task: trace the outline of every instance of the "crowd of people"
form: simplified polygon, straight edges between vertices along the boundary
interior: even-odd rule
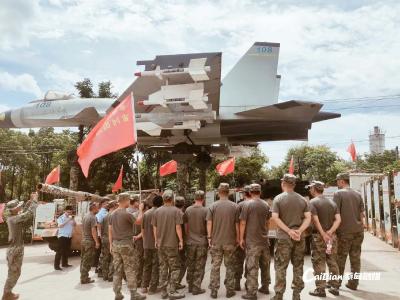
[[[82,219],[82,232],[80,278],[81,285],[95,282],[88,274],[94,265],[99,278],[112,282],[116,300],[124,299],[121,287],[124,278],[132,299],[146,299],[145,295],[160,294],[162,299],[179,299],[185,297],[183,279],[185,275],[189,293],[196,295],[205,294],[206,290],[202,286],[208,253],[211,257],[211,268],[209,286],[211,298],[217,298],[220,285],[220,269],[223,261],[226,267],[225,276],[226,297],[230,298],[243,289],[242,299],[257,299],[258,293],[269,294],[271,285],[268,228],[271,219],[278,225],[274,261],[275,275],[273,300],[283,299],[286,288],[286,273],[289,263],[293,264],[292,299],[300,299],[300,293],[304,289],[303,272],[306,230],[312,225],[312,263],[314,270],[316,289],[308,293],[313,296],[326,297],[326,291],[338,296],[347,257],[350,256],[351,274],[346,284],[347,289],[356,290],[358,285],[357,275],[360,271],[360,259],[364,230],[364,208],[361,195],[349,186],[349,174],[338,174],[337,179],[338,189],[332,200],[324,196],[324,183],[314,180],[308,187],[312,198],[310,202],[294,191],[297,177],[287,173],[281,180],[282,193],[275,197],[271,207],[261,197],[261,186],[255,183],[244,187],[244,200],[237,204],[229,200],[229,184],[221,183],[218,188],[218,200],[206,208],[204,191],[196,190],[194,203],[186,209],[184,198],[175,196],[173,190],[166,190],[161,194],[141,203],[138,197],[132,197],[127,193],[120,193],[116,200],[105,201],[90,204],[88,214]],[[22,224],[32,218],[37,199],[33,196],[22,212],[22,204],[15,200],[6,205],[12,215],[7,220],[10,232],[10,246],[7,253],[9,271],[2,300],[17,299],[19,295],[11,293],[20,275],[23,253]],[[54,268],[68,267],[68,250],[73,228],[76,224],[72,215],[72,207],[67,206],[63,215],[58,218],[59,232],[59,249],[56,254]],[[332,277],[328,282],[319,276],[326,272],[326,264]],[[243,276],[246,282],[242,287]]]

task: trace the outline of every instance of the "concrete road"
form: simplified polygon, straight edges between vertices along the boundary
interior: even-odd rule
[[[26,245],[24,262],[21,277],[15,289],[21,295],[20,299],[40,300],[53,299],[63,300],[92,299],[100,300],[104,299],[114,299],[111,283],[98,279],[93,271],[92,278],[96,279],[96,283],[89,285],[79,285],[79,257],[71,257],[70,262],[74,267],[61,271],[53,271],[53,264],[54,253],[44,244]],[[400,252],[367,233],[364,241],[362,257],[362,272],[380,272],[380,281],[361,281],[358,292],[351,291],[343,286],[340,291],[341,295],[337,299],[382,299],[389,300],[400,299]],[[6,253],[6,248],[1,248],[0,253],[0,283],[3,287],[7,272]],[[306,286],[302,293],[302,299],[317,299],[308,295],[308,291],[314,289],[314,282],[306,282]],[[291,266],[288,270],[288,288],[285,295],[285,299],[291,299],[290,283],[292,278],[291,273]],[[209,299],[208,290],[206,294],[195,296],[188,294],[186,298],[195,299]],[[208,263],[203,287],[207,287],[209,278],[210,266]],[[310,257],[306,257],[304,270],[308,271],[311,266]],[[219,292],[219,298],[225,298],[225,289],[221,288]],[[271,297],[259,293],[259,299],[268,299]],[[160,295],[151,295],[147,299],[160,299]],[[274,282],[273,262],[271,263],[272,284]],[[128,297],[128,292],[124,284],[124,293]],[[234,299],[240,299],[240,291]],[[334,299],[332,295],[328,294],[328,299]]]

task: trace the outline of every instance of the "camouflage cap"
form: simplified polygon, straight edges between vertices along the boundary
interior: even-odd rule
[[[338,175],[337,173],[336,180],[349,180],[349,173],[339,173]]]
[[[175,199],[175,205],[180,207],[185,205],[185,198],[181,196],[177,196]]]
[[[195,193],[195,200],[200,200],[204,199],[205,194],[204,191],[200,190],[197,190]]]
[[[165,190],[162,195],[163,200],[172,200],[174,198],[174,194],[172,190]]]
[[[295,184],[297,179],[295,175],[291,174],[286,174],[282,177],[281,181],[287,183],[291,184]]]
[[[6,204],[6,208],[9,210],[12,210],[20,207],[25,203],[22,201],[20,201],[16,199],[10,201]]]
[[[254,183],[250,185],[250,191],[253,192],[261,192],[261,185],[256,183]]]
[[[130,195],[127,193],[120,193],[118,196],[118,202],[127,201],[125,200],[130,200]]]
[[[227,183],[220,183],[218,189],[218,191],[225,192],[229,192],[229,184]]]
[[[243,191],[249,193],[251,190],[251,186],[250,185],[246,185],[243,187]]]
[[[308,185],[305,187],[308,188],[314,187],[318,189],[324,189],[325,185],[323,182],[319,181],[313,181]]]

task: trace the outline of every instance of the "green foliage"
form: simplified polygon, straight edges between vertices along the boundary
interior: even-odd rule
[[[112,93],[112,83],[109,81],[103,81],[105,82],[100,82],[98,86],[98,98],[116,98],[117,96],[116,94]]]
[[[338,157],[336,153],[332,151],[326,146],[310,146],[305,144],[297,147],[290,148],[286,156],[285,160],[280,166],[272,168],[269,172],[269,179],[274,179],[281,178],[284,174],[288,172],[290,161],[293,155],[294,160],[295,174],[299,176],[303,180],[320,180],[329,184],[334,184],[337,173],[339,173],[349,169],[350,165]]]
[[[378,154],[365,154],[363,159],[359,158],[356,163],[357,169],[365,172],[376,173],[386,172],[391,171],[397,169],[400,165],[400,163],[397,159],[396,152],[393,150],[385,150],[382,154],[376,153]]]
[[[253,182],[257,182],[261,179],[266,178],[266,174],[265,165],[268,161],[268,158],[263,154],[259,148],[254,148],[254,149],[250,157],[237,158],[235,164],[235,172],[227,175],[228,176],[219,176],[215,169],[216,165],[224,160],[218,160],[214,161],[212,165],[209,169],[207,175],[208,184],[208,188],[216,188],[221,182],[225,182],[229,183],[233,187],[237,187],[252,183]]]
[[[78,91],[81,98],[94,98],[95,96],[95,94],[93,90],[93,85],[90,79],[88,78],[86,78],[81,81],[80,81],[75,84],[75,87]]]

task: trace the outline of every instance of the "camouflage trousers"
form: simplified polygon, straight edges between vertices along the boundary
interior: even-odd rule
[[[102,240],[101,259],[100,264],[102,272],[103,278],[107,279],[108,278],[112,278],[113,276],[113,261],[112,256],[110,250],[110,245],[108,240],[104,239]]]
[[[218,290],[220,286],[220,267],[223,260],[226,268],[225,285],[227,291],[233,291],[235,287],[235,257],[236,245],[227,245],[219,246],[213,245],[210,251],[211,257],[211,264],[212,264],[210,276],[210,283],[209,288],[212,290]]]
[[[293,279],[292,286],[293,292],[300,293],[304,287],[303,274],[304,257],[305,245],[305,239],[303,238],[299,241],[295,241],[291,239],[278,239],[276,243],[276,249],[274,258],[275,266],[275,285],[274,289],[278,299],[281,298],[285,291],[286,287],[286,271],[290,261],[293,266]]]
[[[136,271],[137,269],[137,257],[133,242],[133,241],[125,240],[127,241],[113,241],[112,248],[112,252],[114,269],[113,284],[113,288],[115,295],[121,295],[122,280],[125,272],[126,277],[127,286],[130,291],[137,291],[137,281],[136,283],[137,275]]]
[[[246,256],[246,254],[244,250],[240,247],[237,247],[236,251],[235,252],[235,279],[238,281],[240,281],[243,275],[243,271],[244,273],[244,277],[246,277],[247,273],[247,268],[245,271],[244,266],[244,264]]]
[[[158,283],[159,279],[159,265],[157,249],[144,249],[144,263],[143,270],[142,287],[144,288],[148,288],[153,291],[157,290]]]
[[[159,266],[160,270],[159,271],[159,286],[163,289],[167,289],[169,293],[174,293],[179,282],[179,278],[181,265],[178,248],[172,247],[160,247],[158,250]]]
[[[270,282],[270,254],[268,245],[264,246],[250,246],[246,248],[246,267],[247,273],[246,282],[247,290],[249,295],[257,295],[258,285],[258,273],[261,268],[261,281],[262,287],[268,287]]]
[[[15,286],[19,278],[21,273],[21,269],[24,255],[24,246],[10,246],[7,250],[8,275],[4,286],[4,293],[8,293],[13,291],[12,290]]]
[[[208,246],[206,245],[187,245],[186,251],[187,267],[187,274],[186,278],[189,286],[196,289],[200,289],[204,277],[207,258]]]
[[[144,264],[144,255],[143,240],[141,239],[134,242],[135,251],[137,256],[137,279],[136,277],[137,282],[137,286],[140,287],[142,285],[142,281]]]
[[[178,282],[180,283],[182,280],[186,272],[187,266],[187,261],[186,252],[185,248],[181,250],[179,250],[180,264],[180,270]]]
[[[344,274],[344,273],[347,256],[349,256],[351,269],[351,276],[356,273],[360,273],[361,267],[361,247],[364,237],[364,232],[357,233],[338,234],[338,251],[337,258],[340,276]],[[358,287],[358,279],[349,279],[349,284],[354,287]],[[338,283],[341,284],[341,279]]]
[[[85,281],[89,279],[89,272],[91,268],[93,265],[96,253],[95,245],[94,241],[86,240],[82,240],[81,245],[81,256],[80,273],[80,277],[81,281]]]
[[[314,276],[322,276],[326,271],[326,263],[328,266],[330,275],[337,277],[339,272],[337,261],[337,241],[336,236],[333,240],[332,247],[332,252],[330,255],[326,254],[326,244],[324,240],[321,235],[318,233],[312,235],[312,254],[311,259],[314,271]],[[315,283],[317,289],[322,290],[326,288],[326,280],[316,280]],[[329,282],[332,287],[339,288],[339,280],[333,280]]]

